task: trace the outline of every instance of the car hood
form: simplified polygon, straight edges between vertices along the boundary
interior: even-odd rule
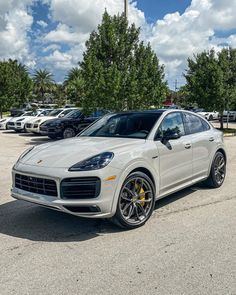
[[[70,121],[74,120],[76,119],[70,118],[51,118],[49,122],[48,120],[48,122],[44,124],[44,126],[51,125],[55,125]],[[77,118],[76,120],[78,120]]]
[[[40,120],[40,123],[42,123],[48,120],[54,119],[56,117],[50,116],[43,116],[39,117],[33,118],[28,122],[33,123],[39,120]]]
[[[23,117],[24,116],[20,117],[14,117],[9,121],[11,122],[15,122],[19,120],[20,119],[25,119],[21,121],[23,121],[28,120],[35,117],[31,116],[27,116]]]
[[[113,138],[84,137],[76,137],[70,139],[62,140],[51,143],[41,145],[36,147],[20,160],[20,164],[21,163],[28,165],[38,166],[42,167],[59,168],[68,168],[77,163],[81,161],[101,153],[104,152],[114,152],[115,156],[120,153],[129,151],[133,148],[145,143],[145,140],[141,139]]]

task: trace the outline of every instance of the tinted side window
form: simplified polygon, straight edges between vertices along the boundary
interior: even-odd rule
[[[210,125],[204,120],[200,120],[202,121],[203,128],[205,132],[206,131],[210,129]]]
[[[177,112],[173,112],[175,113],[168,114],[163,120],[159,128],[155,137],[155,139],[159,139],[162,138],[165,133],[177,133],[181,135],[181,136],[185,135],[184,126],[182,118],[181,113]]]
[[[200,118],[194,115],[186,113],[183,114],[184,120],[184,121],[186,129],[186,133],[188,134],[192,134],[202,132],[209,129],[209,126],[205,126],[204,127],[203,122],[208,125],[205,121]]]

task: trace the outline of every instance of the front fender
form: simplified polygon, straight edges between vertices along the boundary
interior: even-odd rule
[[[117,206],[118,199],[119,197],[120,191],[125,180],[130,173],[135,170],[139,168],[144,168],[148,170],[152,175],[155,183],[154,183],[156,191],[156,198],[159,194],[159,176],[157,173],[150,164],[145,161],[144,161],[141,159],[137,159],[128,163],[126,167],[123,169],[119,179],[117,185],[113,200],[112,205],[112,213],[115,214]]]

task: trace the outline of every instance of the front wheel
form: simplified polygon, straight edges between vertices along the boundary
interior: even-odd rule
[[[74,137],[76,134],[74,129],[72,128],[65,128],[65,130],[63,132],[63,137],[64,139]]]
[[[141,226],[145,224],[152,214],[154,208],[155,202],[155,192],[154,185],[151,179],[145,174],[141,172],[134,172],[128,176],[122,186],[118,200],[116,212],[112,220],[115,224],[123,228],[129,229],[133,229]]]
[[[217,188],[221,186],[223,183],[225,178],[226,170],[226,161],[225,157],[221,151],[216,152],[216,153],[212,163],[210,174],[207,180],[206,181],[207,185],[213,188]]]

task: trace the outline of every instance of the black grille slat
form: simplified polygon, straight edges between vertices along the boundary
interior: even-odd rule
[[[33,177],[25,175],[17,174],[15,176],[15,184],[16,188],[17,188],[30,192],[44,195],[57,197],[57,189],[56,182],[53,180],[41,178]]]
[[[64,179],[61,183],[61,198],[66,199],[85,199],[96,198],[100,194],[101,182],[99,178],[97,177],[83,177],[79,178],[70,178]]]

